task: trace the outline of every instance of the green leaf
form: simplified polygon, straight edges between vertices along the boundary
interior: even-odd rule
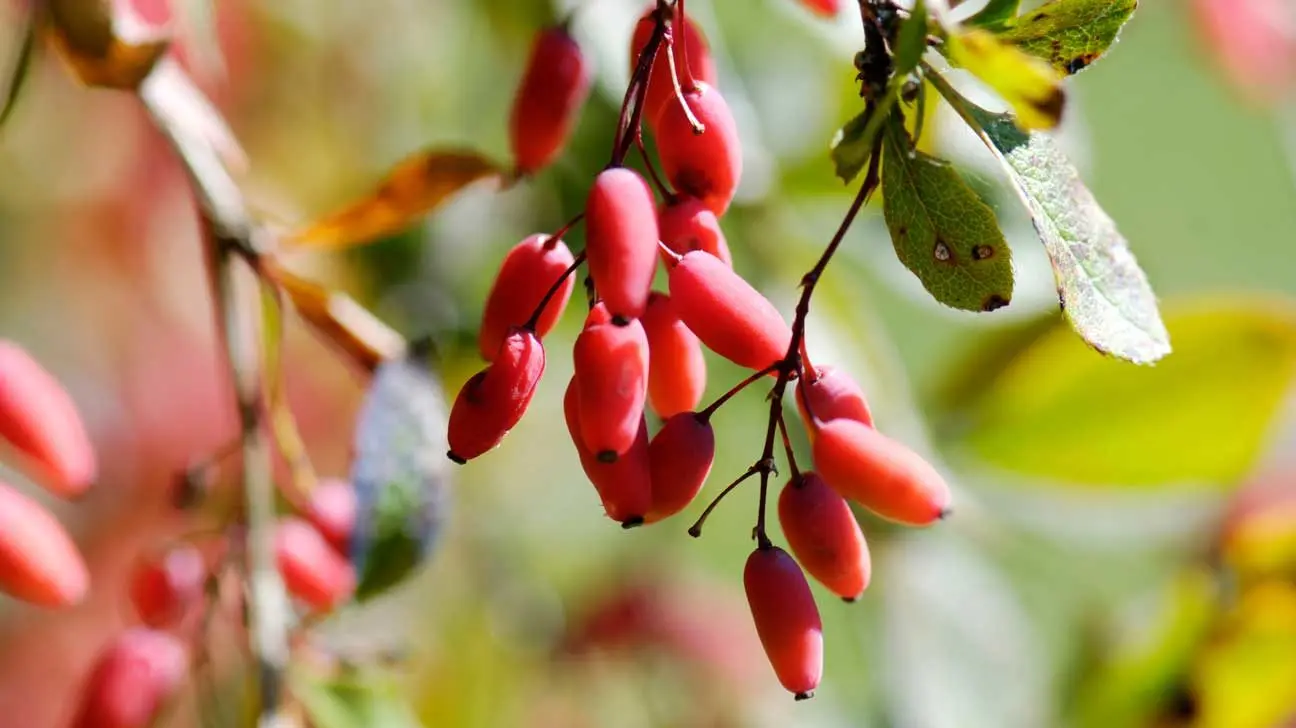
[[[927,47],[928,23],[927,9],[924,0],[916,0],[909,16],[900,27],[893,52],[894,66],[894,73],[901,77],[906,76],[917,67]]]
[[[337,676],[307,675],[299,669],[293,673],[292,687],[294,696],[300,701],[314,728],[424,728],[402,696],[397,682],[376,672],[344,671]]]
[[[1264,448],[1271,426],[1296,380],[1296,301],[1267,299],[1236,299],[1167,306],[1166,322],[1177,343],[1177,353],[1154,367],[1133,367],[1094,354],[1060,324],[1017,352],[1015,358],[986,374],[986,383],[957,416],[966,429],[960,439],[961,446],[994,466],[1032,476],[1073,483],[1154,487],[1189,483],[1232,486],[1248,473]]]
[[[982,9],[965,21],[964,25],[986,28],[992,30],[997,30],[1015,18],[1019,9],[1021,0],[990,0]]]
[[[1007,24],[998,39],[1012,44],[1033,55],[1046,60],[1061,73],[1074,74],[1087,67],[1103,55],[1115,41],[1119,32],[1137,8],[1138,0],[1054,0]]]
[[[831,155],[835,168],[836,175],[845,183],[851,182],[867,164],[872,146],[871,139],[864,139],[864,131],[868,125],[869,115],[865,110],[847,122],[836,134],[831,144]]]
[[[35,20],[29,14],[23,32],[23,38],[10,75],[3,104],[0,108],[0,125],[4,124],[9,118],[16,106],[17,101],[29,78],[31,65],[34,56],[37,29]]]
[[[1008,115],[990,113],[966,100],[936,74],[928,74],[931,81],[1003,163],[1018,194],[1024,204],[1052,262],[1062,308],[1075,330],[1095,349],[1137,363],[1151,363],[1170,353],[1170,340],[1158,313],[1155,295],[1124,238],[1079,177],[1078,172],[1048,135],[1021,132]]]
[[[1061,83],[1062,77],[1056,70],[1038,58],[1000,40],[994,34],[982,29],[970,29],[961,33],[949,35],[944,48],[951,63],[965,69],[983,81],[1014,109],[1018,125],[1027,130],[1044,130],[1053,128],[1061,121],[1066,99]]]
[[[959,309],[978,311],[991,311],[1010,303],[1013,286],[1011,256],[992,210],[979,198],[948,163],[915,150],[898,116],[893,118],[886,131],[882,171],[884,214],[899,259],[940,303]]]

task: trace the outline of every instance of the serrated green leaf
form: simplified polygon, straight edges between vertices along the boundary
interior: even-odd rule
[[[899,76],[906,76],[917,67],[927,47],[928,23],[927,9],[924,0],[915,0],[914,4],[909,16],[902,24],[898,32],[893,52],[894,66],[894,73]]]
[[[1061,74],[1040,59],[1000,40],[994,34],[982,29],[970,29],[960,33],[950,34],[945,45],[945,50],[952,63],[965,69],[983,81],[1014,109],[1018,125],[1027,130],[1044,130],[1053,128],[1060,122],[1065,106],[1065,96],[1061,83]]]
[[[1016,17],[1022,0],[990,0],[983,8],[964,22],[965,25],[986,28],[992,30],[998,29]]]
[[[1018,352],[1012,360],[987,375],[986,384],[957,417],[967,426],[961,444],[985,461],[999,468],[1070,483],[1153,487],[1184,484],[1234,485],[1248,473],[1265,446],[1271,426],[1296,381],[1296,302],[1279,299],[1240,299],[1189,303],[1166,307],[1166,324],[1176,340],[1176,354],[1154,367],[1134,367],[1094,354],[1064,326],[1058,325]]]
[[[23,31],[23,38],[10,75],[3,104],[0,108],[0,125],[4,124],[9,118],[16,106],[17,101],[30,76],[31,64],[35,54],[36,24],[29,12]]]
[[[1061,73],[1074,74],[1087,67],[1103,55],[1115,41],[1121,29],[1137,8],[1138,0],[1054,0],[1007,24],[998,38],[1047,61]]]
[[[314,728],[424,728],[401,694],[395,682],[380,675],[350,671],[334,677],[304,674],[299,670],[293,674],[293,694],[301,702]]]
[[[928,292],[942,304],[964,310],[991,311],[1010,303],[1013,286],[1011,255],[993,212],[971,189],[948,163],[915,150],[899,119],[894,117],[885,132],[882,178],[884,215],[899,259],[921,281]]]

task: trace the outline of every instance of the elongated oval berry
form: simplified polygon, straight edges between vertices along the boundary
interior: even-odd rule
[[[533,43],[527,66],[514,100],[509,123],[510,140],[518,172],[530,174],[548,165],[564,147],[574,127],[580,111],[589,94],[592,78],[591,69],[579,46],[564,27],[558,26],[540,30]]]
[[[684,23],[680,23],[677,17],[672,17],[673,56],[681,88],[691,87],[690,78],[714,86],[717,82],[716,66],[705,35],[692,20],[686,18]],[[643,119],[653,128],[659,115],[667,103],[674,103],[674,84],[671,77],[669,60],[662,44],[654,61],[645,95]],[[630,71],[633,76],[640,54],[648,44],[656,22],[656,8],[651,8],[637,21],[630,48]]]
[[[642,524],[653,503],[653,492],[650,467],[650,447],[646,421],[641,417],[639,430],[634,442],[628,451],[611,463],[601,461],[582,444],[580,416],[576,378],[569,382],[564,398],[564,415],[568,430],[575,446],[584,472],[595,488],[609,517],[627,527]]]
[[[657,262],[658,234],[655,205],[652,191],[638,173],[626,168],[617,167],[605,170],[596,177],[587,199],[586,212],[586,253],[590,272],[599,295],[612,315],[632,318],[641,316],[645,308]]]
[[[871,573],[871,559],[863,533],[847,501],[814,472],[805,472],[787,483],[780,494],[778,505],[779,521],[792,552],[802,567],[832,592],[847,601],[854,601],[867,588]]]
[[[351,483],[341,479],[332,478],[321,480],[311,492],[306,504],[304,516],[339,553],[348,553],[352,536],[355,529],[358,507],[357,494]]]
[[[666,419],[678,413],[694,410],[704,394],[706,383],[706,365],[699,338],[680,320],[668,294],[652,292],[647,309],[641,321],[646,335],[649,351],[648,395],[650,404],[660,417]]]
[[[522,417],[530,403],[545,366],[545,354],[542,344],[532,331],[515,327],[506,337],[492,363],[472,377],[461,389],[451,410],[447,427],[450,459],[461,464],[481,455],[497,446]]]
[[[659,156],[663,171],[675,189],[698,198],[719,217],[726,212],[734,196],[742,174],[742,153],[737,127],[728,105],[718,90],[706,83],[699,83],[692,89],[684,92],[684,99],[696,120],[705,127],[703,134],[696,134],[681,103],[669,104],[662,109],[656,128]]]
[[[714,255],[732,268],[732,257],[726,240],[715,213],[700,200],[689,195],[678,195],[658,208],[658,223],[661,242],[676,253],[682,255],[695,250],[700,250]],[[663,261],[666,262],[666,255],[663,251]]]
[[[61,384],[19,345],[0,340],[0,437],[26,458],[25,464],[37,480],[54,494],[65,497],[74,497],[84,492],[96,478],[97,466],[95,453],[75,404]]]
[[[355,575],[351,564],[330,545],[320,533],[305,520],[293,516],[281,520],[276,526],[275,545],[277,563],[287,592],[314,610],[329,612],[350,597],[355,587]]]
[[[147,728],[153,724],[168,702],[185,682],[189,666],[188,650],[179,638],[158,630],[134,627],[121,634],[101,652],[82,690],[77,716],[72,724],[73,728]]]
[[[871,427],[873,423],[871,412],[862,389],[845,371],[827,365],[816,367],[812,373],[798,381],[796,388],[796,399],[799,412],[811,439],[815,436],[818,424],[840,418],[856,421]]]
[[[715,455],[715,440],[712,426],[695,412],[685,411],[670,417],[649,443],[649,457],[651,468],[653,501],[645,522],[656,522],[680,512],[689,505],[701,490],[711,470]]]
[[[514,246],[505,257],[486,299],[478,340],[481,356],[488,361],[493,359],[511,329],[525,325],[548,292],[561,278],[562,282],[537,319],[535,330],[538,337],[543,338],[553,328],[568,304],[574,285],[574,276],[563,277],[575,259],[563,241],[545,234],[533,234]]]
[[[7,485],[0,483],[0,590],[20,600],[46,607],[66,607],[80,602],[88,591],[89,577],[83,558],[66,530],[44,507]]]
[[[820,425],[813,443],[813,455],[816,468],[825,481],[842,495],[891,520],[910,525],[928,525],[948,514],[952,494],[944,479],[929,462],[903,444],[862,423],[846,419],[836,419]]]
[[[799,700],[810,698],[822,678],[823,656],[822,622],[810,588],[801,569],[789,554],[777,547],[768,546],[755,550],[748,558],[744,573],[745,590],[759,639],[781,684]]]
[[[742,366],[760,370],[784,358],[791,341],[791,330],[773,304],[735,272],[714,256],[696,250],[670,262],[669,287],[675,312],[706,346],[716,353]]]
[[[184,544],[170,549],[163,553],[143,560],[134,568],[129,587],[130,598],[142,622],[151,627],[164,628],[179,624],[202,602],[208,571],[205,558],[201,550],[192,545]]]
[[[641,322],[636,319],[614,319],[608,323],[595,323],[587,328],[577,337],[573,352],[573,361],[579,407],[582,444],[602,461],[611,462],[628,450],[637,437],[647,395],[649,363],[649,345]]]

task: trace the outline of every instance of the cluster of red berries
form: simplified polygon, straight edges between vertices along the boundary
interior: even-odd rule
[[[495,448],[524,415],[546,367],[543,340],[570,302],[576,269],[588,263],[591,306],[573,350],[574,373],[564,397],[565,419],[583,468],[609,516],[627,527],[664,520],[686,508],[701,491],[714,461],[715,441],[710,418],[721,405],[744,387],[768,377],[777,378],[765,455],[740,481],[759,472],[763,490],[773,469],[772,446],[776,425],[782,426],[790,461],[792,456],[780,405],[784,386],[795,379],[797,404],[811,441],[816,472],[796,470],[779,498],[778,517],[795,558],[771,544],[764,530],[764,496],[756,528],[758,547],[747,562],[744,581],[757,632],[782,684],[799,698],[808,697],[820,681],[823,649],[819,613],[802,569],[845,600],[855,600],[869,583],[870,565],[866,542],[848,499],[898,523],[928,525],[947,514],[951,494],[941,475],[918,454],[875,430],[864,394],[845,372],[828,367],[814,368],[802,354],[811,280],[792,326],[770,301],[734,271],[719,219],[729,209],[742,173],[742,159],[736,124],[719,89],[704,35],[683,16],[682,3],[659,2],[638,20],[630,44],[631,76],[611,164],[593,180],[585,205],[586,249],[574,256],[558,234],[529,236],[507,254],[485,303],[478,347],[489,364],[460,389],[449,419],[449,458],[462,464]],[[579,46],[562,26],[540,32],[516,98],[510,133],[519,173],[532,174],[554,159],[564,146],[589,89],[591,72]],[[755,372],[715,402],[699,409],[707,378],[703,348]],[[663,198],[659,204],[649,183],[621,162],[635,144]],[[653,133],[668,189],[641,145],[641,123]],[[657,265],[667,270],[669,293],[651,290]],[[645,410],[652,409],[664,423],[651,434]]]

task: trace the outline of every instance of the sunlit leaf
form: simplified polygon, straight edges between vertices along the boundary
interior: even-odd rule
[[[30,75],[31,64],[34,56],[36,33],[36,24],[29,14],[25,26],[22,31],[23,37],[11,71],[2,107],[0,107],[0,125],[4,124],[8,119],[16,106],[17,101]]]
[[[393,679],[373,671],[367,672],[351,671],[335,676],[309,675],[299,668],[292,677],[292,693],[301,703],[314,728],[422,728],[422,724],[417,718],[403,696],[398,683]]]
[[[991,311],[1010,303],[1013,286],[1011,255],[993,212],[966,184],[950,164],[913,149],[911,141],[897,117],[886,129],[882,173],[883,204],[886,222],[897,254],[902,263],[917,276],[929,293],[944,305],[971,311]]]
[[[1296,713],[1296,586],[1285,580],[1275,580],[1244,591],[1237,606],[1222,625],[1217,640],[1201,658],[1194,673],[1193,684],[1197,707],[1197,717],[1193,728],[1270,728],[1283,725]]]
[[[292,235],[284,243],[288,245],[322,248],[338,248],[359,245],[396,232],[414,223],[416,219],[434,210],[454,194],[469,185],[488,178],[500,179],[502,171],[495,163],[474,152],[453,150],[432,150],[413,155],[400,162],[373,193]]]
[[[130,90],[136,89],[166,52],[171,38],[154,28],[130,27],[118,21],[111,0],[49,0],[44,3],[46,30],[53,45],[81,81],[87,85]]]
[[[1054,327],[997,370],[984,372],[985,385],[957,416],[966,428],[961,444],[989,463],[1005,469],[1064,482],[1099,485],[1164,486],[1189,483],[1232,487],[1255,464],[1283,401],[1296,381],[1296,304],[1288,300],[1242,299],[1206,301],[1167,307],[1165,323],[1177,342],[1177,351],[1155,367],[1134,367],[1094,354],[1064,326]]]
[[[917,67],[927,47],[928,23],[927,9],[924,0],[916,0],[909,16],[900,27],[893,52],[894,72],[900,76],[906,76]]]
[[[277,447],[290,469],[295,495],[304,496],[314,489],[317,479],[294,415],[287,400],[282,351],[283,347],[283,302],[278,288],[271,282],[263,279],[261,283],[262,313],[262,369],[265,382],[264,393],[270,427]]]
[[[983,8],[964,22],[965,25],[996,29],[1015,18],[1022,0],[990,0]]]
[[[446,490],[449,477],[446,436],[447,411],[438,380],[425,358],[415,351],[413,355],[381,363],[375,373],[357,422],[351,476],[358,500],[356,526],[352,544],[352,561],[358,576],[356,599],[363,600],[396,585],[420,565],[436,541],[447,504]]]
[[[276,269],[272,275],[288,295],[298,313],[325,340],[336,346],[363,370],[372,371],[382,362],[402,355],[406,345],[403,337],[346,294],[300,277],[282,269]]]
[[[1028,212],[1052,262],[1061,305],[1073,328],[1097,350],[1137,363],[1152,363],[1170,353],[1170,340],[1158,312],[1156,298],[1147,279],[1118,229],[1084,184],[1077,171],[1048,135],[1021,132],[1007,115],[993,114],[968,102],[939,77],[932,77],[933,82],[1000,160]]]
[[[1035,56],[1045,59],[1059,72],[1073,74],[1083,70],[1103,55],[1115,41],[1121,29],[1137,8],[1138,0],[1054,0],[1008,23],[998,37]]]
[[[1051,129],[1060,122],[1066,104],[1060,74],[1045,62],[1013,46],[1001,42],[990,32],[979,29],[972,29],[950,36],[945,47],[950,61],[978,77],[1003,98],[1015,111],[1017,123],[1024,129]]]

